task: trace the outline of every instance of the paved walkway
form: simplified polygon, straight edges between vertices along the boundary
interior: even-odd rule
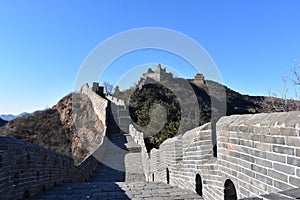
[[[56,187],[31,199],[34,200],[38,199],[47,200],[71,199],[69,200],[96,199],[103,200],[110,199],[117,200],[136,199],[140,200],[145,199],[154,200],[189,199],[200,199],[202,198],[192,191],[180,189],[177,187],[162,183],[152,182],[145,182],[142,164],[141,149],[139,145],[134,142],[130,135],[122,133],[113,119],[113,113],[109,113],[109,118],[107,136],[109,140],[103,159],[99,163],[93,175],[88,182],[65,184]],[[115,106],[111,104],[115,117],[117,114],[117,110]]]
[[[197,195],[190,191],[185,190],[169,185],[162,183],[148,182],[135,182],[131,183],[125,182],[85,182],[81,183],[75,183],[58,186],[47,192],[42,195],[36,197],[31,199],[42,200],[64,200],[68,199],[81,200],[85,199],[102,200],[127,200],[131,199],[136,200],[164,200],[185,199],[189,200],[194,199],[202,199]]]

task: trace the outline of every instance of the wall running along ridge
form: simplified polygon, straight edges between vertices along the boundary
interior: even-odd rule
[[[0,137],[0,199],[23,199],[37,194],[61,183],[87,181],[98,164],[98,159],[100,159],[103,154],[106,142],[105,135],[107,126],[106,119],[106,111],[108,103],[107,101],[91,91],[87,84],[82,87],[81,93],[87,95],[91,101],[95,112],[102,125],[103,129],[101,146],[94,153],[95,157],[91,155],[83,161],[80,165],[76,166],[74,164],[74,160],[70,157],[65,156],[49,150],[37,145],[20,140],[6,137]]]

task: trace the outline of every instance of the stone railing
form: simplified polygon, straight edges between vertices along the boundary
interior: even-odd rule
[[[75,166],[72,158],[56,153],[37,145],[19,140],[6,137],[0,137],[0,199],[23,199],[49,189],[54,186],[62,183],[84,181],[88,180],[92,174],[98,162],[95,158],[91,157],[88,158],[78,166]]]
[[[218,121],[216,126],[217,144],[217,157],[214,157],[213,151],[212,132],[210,124],[206,124],[202,126],[189,131],[184,134],[169,139],[163,142],[158,149],[152,149],[149,155],[145,152],[143,157],[145,173],[148,181],[158,181],[167,183],[191,190],[195,191],[205,199],[224,199],[225,190],[235,188],[237,198],[258,197],[264,194],[274,193],[285,190],[296,188],[300,186],[300,112],[290,112],[288,113],[278,113],[247,115],[236,115],[227,117],[223,117]],[[143,134],[137,131],[130,125],[130,133],[137,143],[143,146]]]

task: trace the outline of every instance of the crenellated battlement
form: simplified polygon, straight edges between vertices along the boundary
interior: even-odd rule
[[[167,183],[197,192],[202,195],[204,199],[224,199],[224,195],[228,195],[233,192],[233,187],[238,198],[259,197],[272,193],[273,196],[279,198],[281,194],[275,194],[279,192],[298,188],[300,184],[300,112],[289,112],[287,113],[276,113],[248,115],[235,115],[221,118],[217,123],[216,127],[217,141],[217,158],[213,154],[212,131],[210,123],[189,131],[184,134],[168,139],[162,143],[158,149],[152,149],[149,155],[144,153],[145,174],[148,181],[155,181]],[[139,144],[143,143],[143,133],[139,132],[131,125],[130,134],[137,140]]]

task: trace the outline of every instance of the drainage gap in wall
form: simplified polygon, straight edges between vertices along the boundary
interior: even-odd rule
[[[154,181],[154,172],[152,175],[152,181]]]
[[[237,200],[237,195],[235,187],[233,183],[230,179],[228,179],[225,181],[224,188],[224,200]]]
[[[196,181],[196,186],[195,190],[198,195],[202,196],[203,194],[202,189],[203,189],[201,176],[198,174],[196,174],[195,183]]]
[[[217,147],[216,143],[213,147],[213,156],[216,157],[217,157]]]
[[[166,172],[167,185],[168,183],[169,185],[170,179],[169,169],[167,167]]]

